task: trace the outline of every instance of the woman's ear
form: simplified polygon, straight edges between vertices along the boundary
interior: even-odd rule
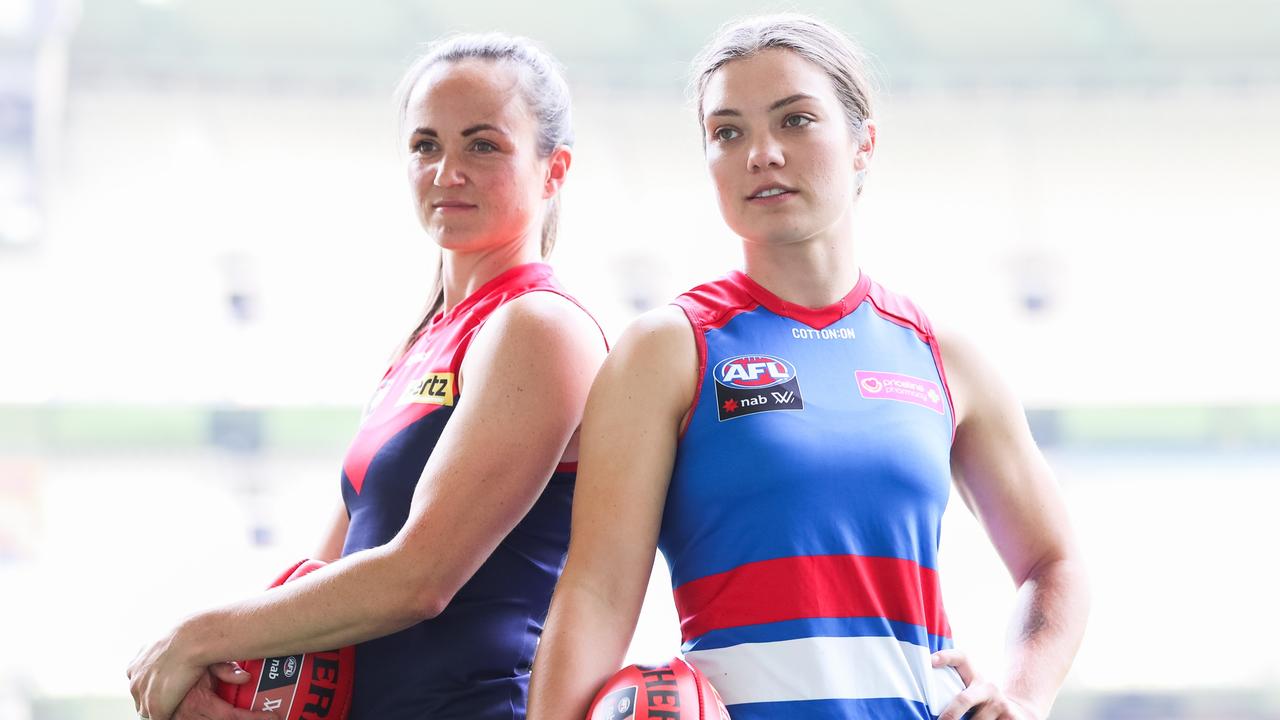
[[[876,126],[874,120],[868,119],[864,121],[864,134],[856,152],[854,162],[854,171],[865,171],[868,167],[875,150],[876,140]]]
[[[555,195],[564,182],[572,160],[572,150],[567,146],[561,145],[554,150],[549,159],[547,177],[544,189],[544,199],[549,199]]]

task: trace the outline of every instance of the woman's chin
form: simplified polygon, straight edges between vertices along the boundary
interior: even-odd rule
[[[456,251],[465,251],[474,249],[483,244],[482,240],[472,229],[460,227],[453,225],[443,225],[436,223],[428,228],[428,234],[439,248]]]
[[[790,227],[766,228],[754,227],[748,234],[741,234],[742,239],[749,244],[766,247],[781,247],[798,244],[813,236],[813,232],[807,232],[804,228]]]

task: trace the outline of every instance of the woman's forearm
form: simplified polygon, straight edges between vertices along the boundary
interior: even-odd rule
[[[687,320],[680,309],[669,307],[647,314],[628,328],[611,353],[593,384],[583,422],[579,475],[574,497],[570,547],[564,571],[556,588],[532,670],[528,711],[529,720],[581,720],[596,692],[622,664],[642,606],[655,557],[656,545],[675,454],[680,419],[693,398],[692,380],[697,374],[697,356]]]
[[[1007,662],[1004,690],[1011,697],[1028,706],[1042,717],[1047,717],[1056,696],[1077,652],[1083,635],[1089,608],[1089,592],[1087,578],[1080,561],[1072,559],[1059,559],[1034,569],[1020,585],[1006,648]]]
[[[618,607],[611,599],[585,585],[563,580],[556,590],[532,670],[527,720],[579,720],[586,716],[589,704],[598,690],[622,663],[635,625],[636,609]]]
[[[194,614],[183,621],[175,632],[175,641],[193,664],[205,665],[228,660],[274,656],[338,648],[391,633],[438,614],[443,601],[433,600],[420,584],[405,576],[387,546],[352,555],[284,585],[247,599]]]

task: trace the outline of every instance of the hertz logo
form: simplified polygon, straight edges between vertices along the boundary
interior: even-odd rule
[[[400,403],[421,403],[448,406],[453,406],[455,402],[455,373],[429,373],[409,385]]]

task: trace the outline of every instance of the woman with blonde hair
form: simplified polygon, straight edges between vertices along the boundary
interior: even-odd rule
[[[915,305],[869,278],[857,263],[854,212],[877,142],[872,100],[857,48],[838,31],[811,17],[784,15],[748,19],[725,27],[695,62],[695,83],[706,158],[725,222],[742,240],[744,269],[695,288],[631,325],[607,360],[588,397],[570,551],[534,667],[529,716],[534,720],[581,719],[592,695],[621,663],[638,616],[656,546],[670,567],[685,657],[713,683],[734,718],[1045,718],[1081,639],[1089,602],[1081,562],[1052,473],[1032,439],[1018,401],[971,343],[933,325]],[[953,646],[936,571],[941,519],[952,483],[987,531],[1019,590],[1004,678],[987,679]]]
[[[401,144],[418,219],[442,252],[435,288],[421,321],[401,346],[371,400],[341,469],[343,501],[318,557],[329,565],[272,591],[191,615],[138,655],[129,670],[133,695],[144,719],[262,717],[232,710],[211,693],[212,677],[235,683],[248,679],[227,661],[356,646],[352,719],[523,718],[529,667],[567,544],[578,426],[589,385],[606,351],[600,327],[561,287],[544,261],[555,238],[558,192],[570,168],[572,139],[568,88],[551,58],[527,40],[499,35],[459,36],[434,45],[407,73],[400,92]]]

